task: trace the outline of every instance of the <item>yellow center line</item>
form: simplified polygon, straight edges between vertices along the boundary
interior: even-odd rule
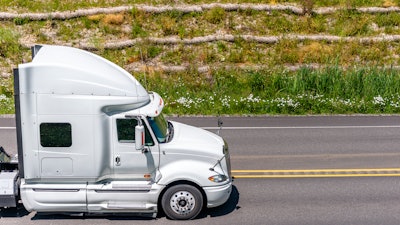
[[[389,177],[400,176],[400,168],[372,168],[368,169],[364,168],[365,169],[307,169],[301,170],[297,169],[291,170],[232,170],[232,176],[235,178],[312,178],[335,177]]]
[[[232,170],[232,172],[239,173],[245,173],[247,172],[252,173],[279,172],[333,172],[342,171],[346,172],[359,171],[399,171],[400,173],[400,168],[365,168],[363,169],[304,169],[284,170]]]

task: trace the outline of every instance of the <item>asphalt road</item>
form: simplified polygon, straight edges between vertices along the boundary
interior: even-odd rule
[[[400,169],[400,154],[398,150],[400,145],[400,116],[355,116],[313,117],[271,117],[241,118],[233,117],[223,118],[224,126],[220,133],[228,141],[232,158],[232,169],[236,171],[246,170],[251,171],[283,170],[288,171],[308,171],[303,178],[295,178],[288,176],[284,178],[237,178],[234,183],[235,190],[228,203],[220,208],[206,210],[197,220],[185,222],[185,224],[316,224],[400,224],[400,177],[396,174],[373,174],[375,170],[385,168]],[[153,224],[176,224],[163,217],[153,220],[138,217],[80,216],[46,215],[26,212],[22,208],[18,211],[4,209],[1,213],[0,224]],[[15,132],[12,119],[0,119],[0,143],[9,151],[15,149]],[[216,132],[217,118],[198,118],[180,117],[173,120],[199,126]],[[328,169],[336,171],[345,170],[366,170],[372,173],[353,173],[329,177],[312,177],[318,171],[323,171]]]
[[[328,169],[345,168],[349,169],[356,168],[385,168],[400,167],[400,116],[336,116],[332,117],[322,116],[310,116],[308,117],[233,117],[223,118],[224,126],[220,133],[228,141],[232,157],[233,169],[261,169],[265,170],[274,169]],[[216,132],[217,118],[184,118],[173,118],[174,120],[201,127],[210,128]]]

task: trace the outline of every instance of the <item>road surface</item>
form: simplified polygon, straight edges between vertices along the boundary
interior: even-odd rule
[[[400,218],[400,146],[400,116],[311,116],[307,117],[223,117],[224,126],[220,133],[229,143],[232,160],[232,169],[236,178],[234,184],[235,190],[228,203],[222,207],[206,210],[197,220],[185,222],[185,224],[346,224],[400,224]],[[145,224],[176,224],[162,216],[155,220],[138,217],[104,216],[70,216],[29,213],[21,210],[2,210],[0,224]],[[1,118],[0,123],[0,143],[10,152],[16,151],[14,122],[12,118]],[[217,132],[217,118],[209,117],[180,117],[171,119],[205,128],[213,132]]]

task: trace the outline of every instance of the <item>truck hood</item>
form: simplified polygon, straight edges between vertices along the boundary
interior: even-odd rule
[[[223,156],[223,150],[224,140],[219,136],[215,134],[205,130],[195,127],[172,121],[169,121],[173,124],[174,130],[174,135],[172,140],[168,143],[164,145],[161,150],[171,153],[177,153],[198,155],[202,156],[215,158],[219,158]]]

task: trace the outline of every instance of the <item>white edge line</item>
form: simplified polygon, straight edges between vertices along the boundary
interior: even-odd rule
[[[15,127],[0,127],[0,130],[14,130],[17,128]]]
[[[240,130],[251,129],[255,130],[262,129],[354,129],[373,128],[400,128],[400,124],[395,126],[308,126],[310,127],[305,126],[301,126],[295,127],[297,126],[289,127],[222,127],[222,130]],[[212,130],[217,130],[221,128],[217,127],[200,127],[203,129]]]
[[[252,130],[265,129],[353,129],[374,128],[400,128],[400,125],[395,125],[393,126],[301,126],[295,127],[297,126],[287,127],[222,127],[222,130],[249,130],[254,129]],[[201,127],[202,129],[211,130],[217,130],[221,128],[217,127]],[[0,127],[0,130],[14,130],[17,128],[15,127]]]

